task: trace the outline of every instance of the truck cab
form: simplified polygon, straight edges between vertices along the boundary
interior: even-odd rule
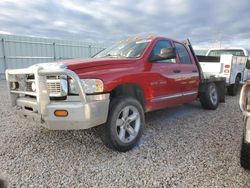
[[[218,79],[203,78],[203,74],[190,43],[186,44],[175,40],[163,37],[151,37],[147,38],[134,38],[122,41],[115,44],[89,59],[79,59],[48,63],[34,65],[25,69],[6,70],[6,77],[12,106],[16,107],[24,116],[39,119],[44,127],[55,130],[85,129],[100,125],[101,138],[107,147],[120,151],[127,151],[131,149],[138,143],[144,128],[144,113],[159,109],[191,102],[199,98],[202,106],[206,109],[216,109],[220,101],[223,101],[224,79]]]

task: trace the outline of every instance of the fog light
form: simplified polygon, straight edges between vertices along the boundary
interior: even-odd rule
[[[55,116],[60,117],[64,117],[68,116],[68,111],[64,110],[56,110],[54,113]]]

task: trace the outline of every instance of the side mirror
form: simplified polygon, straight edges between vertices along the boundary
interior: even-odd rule
[[[250,57],[249,55],[246,63],[246,68],[249,69],[250,69]]]
[[[156,61],[163,60],[172,59],[176,58],[176,52],[175,48],[162,48],[160,52],[160,54],[155,54],[151,56],[150,60],[152,61]]]

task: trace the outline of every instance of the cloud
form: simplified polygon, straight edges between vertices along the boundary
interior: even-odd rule
[[[74,0],[63,0],[59,1],[53,0],[49,1],[43,0],[34,0],[36,1],[24,0],[20,1],[16,0],[0,0],[0,24],[1,32],[16,34],[58,38],[73,39],[104,43],[109,44],[116,41],[131,36],[153,34],[179,39],[190,38],[195,45],[208,45],[219,40],[226,45],[240,45],[249,46],[250,30],[249,18],[250,16],[250,11],[248,10],[249,0],[228,1],[226,0],[206,0],[202,1],[190,0],[164,0],[160,1],[150,0],[140,0],[136,1],[132,0],[123,1],[109,0],[111,1],[101,0],[86,1]]]

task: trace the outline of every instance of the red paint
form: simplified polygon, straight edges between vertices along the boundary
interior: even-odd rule
[[[181,64],[178,55],[175,64],[157,63],[153,63],[148,60],[151,52],[155,44],[158,40],[165,40],[167,38],[157,37],[150,42],[141,57],[137,58],[95,58],[87,59],[69,60],[61,62],[78,74],[80,78],[98,78],[104,81],[104,92],[110,92],[119,85],[127,83],[132,83],[137,85],[143,89],[145,97],[146,106],[146,110],[150,111],[165,107],[167,107],[190,102],[196,99],[198,94],[198,89],[200,81],[198,69],[193,58],[188,48],[187,50],[189,53],[192,64]],[[156,102],[154,100],[168,96],[173,96],[177,94],[187,93],[191,93],[197,92],[196,94],[167,99]],[[178,73],[173,72],[177,69],[181,71]],[[173,46],[173,40],[167,39],[171,41]]]

